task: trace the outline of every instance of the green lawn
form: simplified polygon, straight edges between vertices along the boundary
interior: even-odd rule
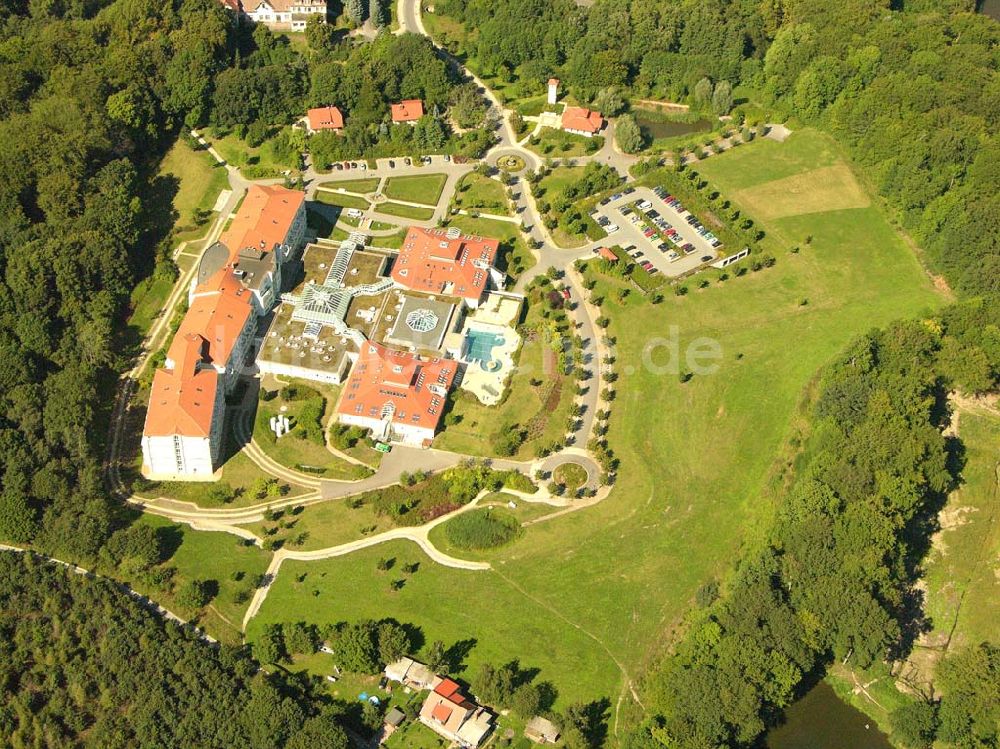
[[[322,436],[331,417],[338,389],[332,388],[333,392],[327,397],[309,384],[293,381],[299,390],[309,394],[309,398],[287,399],[280,392],[271,400],[258,402],[254,428],[255,441],[268,456],[284,466],[323,478],[350,480],[361,478],[368,475],[368,471],[333,454],[322,441]],[[310,399],[324,402],[321,420],[322,426],[317,432],[314,439],[303,437],[303,426],[299,420]],[[278,439],[270,428],[270,418],[281,414],[288,416],[293,427],[289,433]]]
[[[554,198],[564,191],[566,187],[578,181],[586,168],[582,166],[558,166],[553,169],[533,188],[536,201],[551,204]],[[558,246],[565,248],[575,248],[587,243],[591,238],[581,235],[571,235],[561,226],[556,226],[550,233]],[[591,197],[579,202],[578,207],[593,239],[603,238],[607,235],[588,214],[595,202],[595,198]],[[550,210],[550,215],[559,218]]]
[[[360,197],[348,195],[322,190],[318,190],[315,194],[315,199],[320,202],[330,205],[334,205],[346,208],[355,208],[363,210],[368,210],[370,202]]]
[[[330,180],[321,182],[318,186],[335,190],[342,189],[348,192],[367,194],[375,192],[379,183],[379,178],[362,178],[338,180]]]
[[[453,207],[468,210],[473,210],[502,215],[509,215],[510,211],[505,188],[500,182],[475,172],[471,172],[463,177],[458,184],[453,201]]]
[[[432,219],[434,215],[434,209],[407,205],[391,202],[383,202],[376,205],[376,211],[383,214],[397,216],[410,219],[426,221]]]
[[[596,153],[604,146],[604,136],[596,136],[591,138],[557,129],[545,127],[528,142],[529,149],[542,156],[553,158],[566,158]]]
[[[622,305],[614,301],[617,281],[600,281],[617,344],[618,396],[613,406],[610,441],[622,463],[612,496],[593,507],[529,526],[521,539],[495,553],[491,572],[460,571],[430,564],[412,545],[399,543],[324,562],[286,564],[251,631],[252,636],[267,622],[391,616],[420,625],[429,641],[475,639],[469,665],[518,657],[524,667],[539,667],[539,679],[555,682],[560,704],[607,695],[614,706],[623,693],[620,672],[609,653],[623,665],[633,679],[669,645],[703,581],[726,575],[746,536],[759,534],[772,510],[770,487],[780,480],[795,455],[789,446],[804,392],[819,370],[856,335],[890,320],[935,309],[941,302],[910,250],[875,207],[782,218],[766,226],[771,231],[813,234],[813,244],[798,255],[779,254],[777,266],[654,305],[632,293]],[[710,160],[702,170],[725,190],[756,169],[759,184],[787,175],[784,163],[814,148],[821,135],[798,132],[784,144],[762,142]],[[681,352],[702,336],[717,342],[723,354],[716,374],[698,374],[684,384],[665,364],[672,326],[677,326]],[[374,561],[383,556],[421,560],[421,569],[397,593],[389,590],[391,577],[377,573]],[[778,162],[778,149],[793,151]],[[492,416],[487,429],[503,422]]]
[[[242,452],[237,452],[227,459],[222,468],[221,482],[228,485],[235,490],[236,495],[233,500],[224,505],[228,507],[238,507],[256,504],[265,501],[245,491],[260,478],[269,478],[269,474],[265,473]],[[133,488],[139,496],[151,499],[162,497],[183,501],[191,502],[204,507],[223,506],[220,502],[214,500],[210,493],[212,483],[183,481],[171,482],[144,482]],[[294,496],[305,492],[304,487],[289,485],[288,496]]]
[[[365,504],[353,509],[346,500],[333,500],[305,507],[297,515],[287,515],[275,521],[264,521],[245,526],[263,538],[274,538],[294,549],[311,550],[325,548],[345,543],[390,529],[396,525],[389,518],[377,516],[369,504]]]
[[[257,147],[252,147],[232,133],[215,136],[209,131],[205,131],[204,136],[228,163],[239,168],[244,177],[248,179],[258,179],[278,177],[285,171],[295,169],[297,164],[284,162],[277,158],[271,143],[267,141]]]
[[[128,320],[128,325],[137,330],[139,339],[145,337],[156,318],[161,312],[169,296],[175,280],[155,275],[143,279],[133,290],[131,296],[132,311]]]
[[[447,181],[447,175],[440,173],[431,174],[390,177],[387,181],[382,193],[390,199],[419,203],[431,206],[436,206]]]
[[[228,177],[225,167],[217,163],[207,150],[194,150],[183,138],[179,138],[161,161],[157,177],[166,181],[172,193],[172,204],[177,217],[174,226],[174,238],[177,243],[202,237],[206,233],[214,215],[212,210],[221,191],[228,188]]]
[[[197,618],[197,623],[218,639],[234,644],[242,642],[241,629],[242,620],[250,599],[237,603],[238,595],[252,593],[252,579],[265,572],[270,555],[256,546],[245,546],[237,536],[221,532],[193,531],[189,526],[176,524],[162,518],[146,514],[137,521],[158,529],[171,555],[163,564],[177,569],[172,581],[174,592],[185,582],[196,578],[207,582],[217,590],[208,605],[200,611],[189,610],[179,606],[174,599],[173,592],[146,590],[152,599],[185,618]],[[239,580],[234,579],[237,573],[242,573]]]

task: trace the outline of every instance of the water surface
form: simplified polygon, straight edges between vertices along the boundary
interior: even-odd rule
[[[893,749],[886,736],[879,731],[871,719],[852,706],[841,700],[826,682],[819,682],[815,687],[786,711],[786,722],[767,736],[767,749]]]

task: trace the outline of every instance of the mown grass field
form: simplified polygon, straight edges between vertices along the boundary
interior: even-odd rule
[[[539,679],[555,683],[561,702],[606,696],[627,706],[622,673],[633,679],[669,644],[703,581],[726,575],[742,544],[772,513],[769,489],[794,457],[788,445],[805,391],[820,369],[859,332],[937,307],[941,301],[902,238],[895,234],[876,207],[787,216],[764,223],[774,237],[813,235],[813,243],[797,255],[777,251],[777,266],[654,305],[634,294],[617,303],[617,281],[602,281],[620,373],[609,439],[622,463],[612,496],[592,508],[530,525],[521,539],[489,556],[492,572],[466,572],[429,564],[413,547],[400,543],[325,562],[286,565],[250,632],[252,637],[267,622],[305,618],[315,621],[389,615],[421,626],[429,639],[476,639],[469,664],[520,658],[522,666],[540,668]],[[816,153],[829,152],[828,167],[840,159],[829,139],[805,130],[781,144],[764,141],[712,159],[698,168],[728,193],[814,168]],[[696,338],[714,339],[723,353],[717,371],[682,383],[665,358],[674,335],[682,353]],[[375,569],[375,559],[389,555],[422,560],[420,571],[396,593]]]
[[[440,173],[390,177],[382,190],[389,199],[420,203],[425,205],[434,206],[439,202],[444,187],[447,181],[447,175]]]
[[[227,171],[205,150],[195,151],[183,138],[179,138],[161,161],[158,176],[175,184],[176,188],[172,201],[177,217],[174,227],[174,237],[177,242],[199,238],[205,234],[214,216],[212,210],[221,191],[228,188]]]
[[[339,206],[343,208],[356,208],[362,210],[368,210],[369,206],[369,202],[363,198],[324,190],[318,190],[315,194],[315,200],[325,204]]]
[[[241,623],[250,600],[236,602],[237,591],[252,591],[252,578],[265,573],[270,555],[256,546],[245,546],[237,536],[221,532],[199,532],[156,516],[145,514],[138,521],[158,529],[167,543],[169,557],[163,564],[177,568],[172,580],[175,590],[179,590],[184,583],[195,578],[208,582],[214,594],[208,605],[199,611],[188,610],[178,605],[172,593],[147,590],[151,598],[180,616],[189,619],[197,617],[197,623],[219,639],[234,644],[241,643]]]
[[[348,192],[364,194],[373,193],[379,185],[380,179],[376,177],[370,178],[354,178],[338,180],[337,179],[324,181],[318,185],[335,190],[342,189]]]
[[[468,210],[476,210],[498,214],[509,214],[508,203],[504,187],[499,181],[482,175],[475,172],[471,172],[463,177],[458,184],[453,201],[453,207]]]
[[[596,136],[591,138],[551,128],[545,127],[528,142],[529,149],[542,156],[553,158],[564,158],[596,153],[604,144],[604,136]]]
[[[430,220],[434,215],[434,209],[430,207],[421,207],[386,201],[376,205],[376,212],[386,215],[398,216],[398,217],[424,221]]]

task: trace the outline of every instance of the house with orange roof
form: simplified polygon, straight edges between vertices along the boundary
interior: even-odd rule
[[[601,131],[605,125],[605,121],[601,113],[580,107],[566,107],[562,115],[561,126],[564,131],[588,137],[592,137]]]
[[[281,292],[281,266],[301,246],[305,230],[304,193],[277,186],[252,185],[238,213],[218,242],[204,252],[189,292],[189,307],[167,351],[163,368],[155,372],[142,438],[143,470],[147,476],[178,479],[210,479],[220,457],[225,398],[233,390],[251,349],[259,316],[268,313]]]
[[[373,438],[385,441],[396,441],[416,445],[429,445],[434,436],[444,411],[448,393],[458,372],[458,362],[449,359],[421,356],[413,353],[394,350],[373,341],[362,343],[355,363],[341,394],[337,407],[338,421],[372,430]]]
[[[330,106],[312,108],[308,110],[306,118],[307,130],[309,134],[324,130],[331,130],[338,133],[344,129],[344,118],[342,113],[337,106]]]
[[[237,215],[215,244],[208,248],[203,255],[189,291],[189,301],[193,301],[198,286],[227,266],[240,285],[249,290],[258,315],[264,315],[274,306],[282,289],[282,269],[289,258],[303,246],[306,228],[305,193],[278,185],[254,185],[250,187]]]
[[[223,389],[219,385],[219,376],[214,368],[202,366],[207,342],[195,333],[176,338],[172,351],[176,359],[171,367],[157,370],[154,375],[142,439],[143,469],[149,477],[177,477],[211,479],[218,461],[222,438],[224,400]]]
[[[492,731],[494,716],[485,708],[478,705],[462,693],[459,685],[451,679],[443,678],[436,685],[425,700],[419,714],[419,720],[440,735],[462,747],[471,748],[478,747]]]
[[[490,287],[502,289],[506,275],[495,267],[499,246],[498,240],[462,234],[456,227],[445,230],[410,227],[391,271],[392,280],[400,286],[414,291],[462,298],[470,308],[477,308]]]
[[[402,100],[401,102],[390,105],[392,123],[396,124],[403,123],[415,124],[424,114],[423,102],[419,99]]]

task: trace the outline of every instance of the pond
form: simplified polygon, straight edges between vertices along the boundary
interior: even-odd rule
[[[699,119],[691,121],[673,120],[667,119],[663,114],[636,109],[634,113],[637,123],[642,130],[646,138],[651,140],[675,137],[710,131],[713,123],[706,119]]]
[[[786,722],[769,733],[766,745],[768,749],[869,749],[893,749],[885,735],[880,732],[872,720],[854,707],[841,700],[826,682],[820,682],[786,711]]]
[[[990,17],[1000,22],[1000,0],[982,0],[979,7],[979,11],[985,15]]]

